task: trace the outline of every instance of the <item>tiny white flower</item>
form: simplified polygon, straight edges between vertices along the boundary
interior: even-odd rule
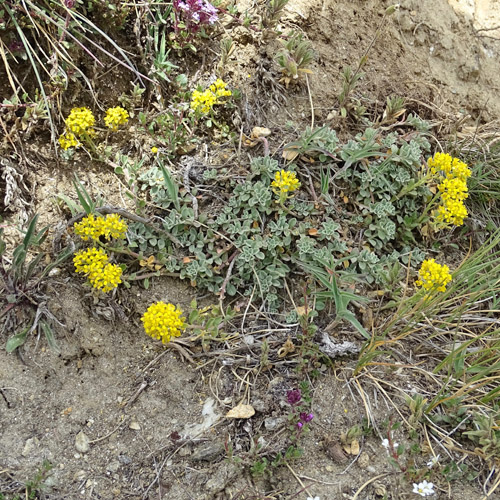
[[[430,468],[431,468],[437,464],[439,463],[440,456],[439,454],[436,456],[432,457],[430,461],[427,463],[427,467]]]
[[[413,493],[415,493],[423,497],[428,496],[434,495],[434,484],[425,480],[424,481],[418,484],[413,483]]]
[[[390,443],[388,439],[383,439],[382,441],[382,445],[389,453],[390,451]],[[395,442],[392,443],[392,448],[393,450],[397,450],[399,443]]]

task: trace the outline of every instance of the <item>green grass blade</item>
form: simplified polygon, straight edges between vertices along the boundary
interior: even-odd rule
[[[54,352],[59,353],[60,351],[59,347],[55,339],[55,336],[52,329],[50,327],[45,321],[41,321],[40,324],[43,331],[46,337],[49,346]]]
[[[17,22],[16,16],[4,1],[3,4],[13,23],[17,31],[34,72],[41,93],[44,101],[51,130],[51,137],[55,150],[57,150],[57,146],[55,138],[56,136],[56,129],[53,121],[48,98],[46,94],[44,86],[35,61],[33,55],[34,53],[32,48],[23,31]]]
[[[79,200],[83,208],[87,215],[93,213],[95,210],[95,205],[92,200],[90,196],[83,185],[79,180],[76,174],[74,176],[73,183]]]
[[[165,168],[163,164],[159,163],[164,179],[166,188],[170,198],[174,205],[177,210],[180,210],[179,189],[177,184],[174,180],[169,171]]]

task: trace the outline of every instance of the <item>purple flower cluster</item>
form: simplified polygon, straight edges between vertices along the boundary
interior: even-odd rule
[[[176,17],[184,22],[188,31],[194,33],[200,29],[204,25],[213,25],[218,19],[218,15],[217,10],[211,3],[206,0],[174,0],[173,5],[176,15]]]
[[[300,402],[302,397],[301,395],[301,391],[299,389],[295,389],[287,392],[287,397],[288,405],[289,403],[292,407],[296,405]]]
[[[297,427],[300,429],[302,429],[303,425],[310,422],[314,417],[315,416],[311,413],[307,413],[303,412],[299,414],[299,422],[297,423]]]

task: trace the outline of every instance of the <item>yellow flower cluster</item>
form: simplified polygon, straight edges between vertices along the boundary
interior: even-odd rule
[[[199,111],[203,114],[208,114],[216,104],[221,104],[220,98],[232,96],[232,91],[226,89],[227,85],[223,80],[217,79],[215,83],[211,85],[203,92],[197,90],[193,90],[191,103],[190,107],[195,111]]]
[[[298,180],[295,172],[288,172],[284,170],[276,172],[274,180],[271,185],[274,193],[280,196],[280,202],[284,202],[288,196],[288,194],[298,189],[301,185]]]
[[[433,176],[437,176],[440,182],[438,186],[442,202],[435,213],[436,220],[446,225],[451,224],[458,226],[462,225],[464,220],[468,214],[464,202],[468,196],[467,179],[471,176],[471,171],[464,162],[445,153],[436,153],[433,157],[428,159],[428,166]]]
[[[446,177],[458,178],[466,181],[471,174],[470,170],[464,162],[457,158],[452,158],[449,154],[436,152],[434,156],[428,159],[428,165],[433,175],[440,175]]]
[[[105,293],[117,287],[121,282],[122,270],[120,266],[109,263],[109,259],[107,255],[102,249],[90,248],[91,249],[78,251],[73,260],[75,267],[75,271],[86,275],[91,285],[96,289],[101,290]]]
[[[79,147],[80,143],[76,137],[72,132],[65,132],[67,133],[61,135],[58,140],[60,145],[62,149],[66,150],[72,147]]]
[[[170,341],[172,337],[177,337],[181,335],[181,331],[185,326],[184,318],[182,316],[182,311],[171,304],[166,304],[161,301],[151,305],[147,310],[141,319],[144,325],[145,332],[151,337],[162,341],[162,343],[166,343]]]
[[[105,125],[113,131],[117,131],[119,126],[128,123],[129,114],[124,108],[117,106],[119,107],[109,108],[107,111],[104,119]]]
[[[434,291],[445,292],[446,286],[452,279],[448,265],[441,265],[435,262],[435,259],[428,259],[423,262],[419,272],[419,278],[416,282],[416,285],[422,287],[428,291]]]
[[[93,114],[91,110],[85,107],[79,108],[73,108],[65,122],[67,129],[73,133],[78,136],[82,135],[86,133],[93,132],[92,128],[95,123],[95,119]]]
[[[72,147],[79,147],[80,145],[79,138],[91,137],[95,135],[93,127],[95,123],[95,118],[91,110],[85,107],[78,108],[73,108],[65,121],[66,129],[65,133],[59,137],[59,142],[62,149],[66,150]]]
[[[91,213],[80,222],[74,224],[75,234],[79,235],[82,239],[86,241],[90,239],[97,240],[102,236],[104,236],[106,240],[117,239],[124,239],[127,229],[127,224],[116,214],[110,214],[105,217],[98,216],[96,217]]]

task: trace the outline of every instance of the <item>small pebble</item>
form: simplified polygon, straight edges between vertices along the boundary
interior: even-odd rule
[[[86,434],[82,431],[80,431],[77,435],[75,439],[75,447],[78,452],[83,453],[87,453],[90,448],[90,441]]]

